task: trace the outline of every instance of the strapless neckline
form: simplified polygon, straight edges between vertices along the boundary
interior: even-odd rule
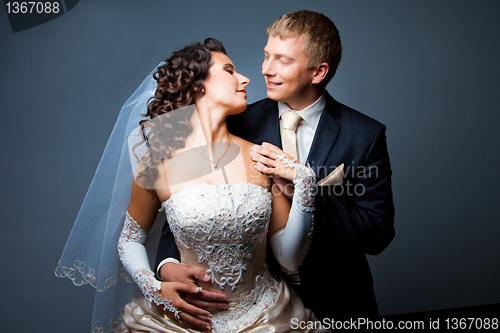
[[[162,206],[164,206],[179,196],[185,195],[191,192],[199,191],[205,189],[213,188],[219,192],[217,193],[224,194],[232,194],[234,187],[243,188],[247,188],[245,189],[251,188],[256,190],[260,190],[264,195],[269,195],[272,193],[268,189],[259,185],[251,183],[245,183],[241,182],[239,183],[217,184],[207,184],[204,182],[200,184],[187,189],[179,190],[175,193],[170,196],[170,198],[162,202]]]

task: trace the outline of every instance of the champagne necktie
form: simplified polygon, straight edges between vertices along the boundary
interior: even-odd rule
[[[282,144],[284,152],[290,155],[296,160],[298,160],[297,144],[296,133],[299,122],[303,119],[300,115],[295,112],[291,111],[285,111],[281,116],[283,129],[281,134],[282,138]]]

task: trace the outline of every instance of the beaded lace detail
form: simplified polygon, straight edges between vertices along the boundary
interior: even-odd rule
[[[283,162],[285,166],[291,168],[295,168],[297,172],[295,177],[293,181],[294,185],[294,195],[293,199],[296,203],[300,209],[309,212],[314,212],[314,201],[316,190],[316,177],[314,171],[309,167],[299,163],[295,163],[295,160],[290,160],[284,157],[284,155],[278,155],[276,159]]]
[[[127,271],[134,276],[134,279],[139,288],[149,302],[153,302],[156,304],[173,313],[176,318],[179,319],[179,311],[172,305],[171,301],[161,296],[157,291],[161,290],[161,282],[156,279],[154,274],[149,267],[142,266],[138,267],[129,261],[129,251],[137,250],[135,248],[127,250],[127,246],[131,243],[137,243],[144,246],[147,240],[147,232],[140,227],[127,212],[125,218],[124,226],[120,235],[118,243],[118,249],[120,260]]]
[[[254,288],[250,294],[242,297],[233,310],[215,313],[212,319],[213,327],[215,332],[240,332],[239,328],[250,325],[255,322],[261,313],[268,307],[275,302],[278,295],[278,282],[267,272],[265,276],[256,275]]]
[[[231,309],[213,313],[212,322],[216,331],[227,332],[236,331],[239,327],[253,323],[262,311],[276,300],[278,284],[270,275],[265,260],[268,226],[271,212],[272,194],[258,185],[240,183],[223,185],[201,185],[177,192],[170,199],[163,203],[169,224],[181,254],[181,261],[190,265],[195,264],[210,271],[212,278],[212,285],[217,286],[227,294]]]

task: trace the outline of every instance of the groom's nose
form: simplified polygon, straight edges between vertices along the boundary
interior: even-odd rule
[[[262,66],[262,74],[266,76],[269,75],[271,76],[276,74],[274,66],[274,61],[271,61],[270,58],[266,58],[268,59],[264,59]]]

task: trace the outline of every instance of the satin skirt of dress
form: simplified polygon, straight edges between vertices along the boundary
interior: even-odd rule
[[[305,308],[302,302],[298,296],[282,279],[278,279],[279,285],[277,296],[272,304],[262,311],[255,321],[230,332],[247,332],[255,333],[274,332],[278,333],[285,332],[330,332],[330,331],[319,329],[299,329],[299,322],[318,322],[312,310]],[[125,307],[122,321],[114,333],[172,332],[187,333],[199,332],[199,331],[188,328],[177,321],[166,316],[162,312],[156,305],[152,305],[142,296],[133,300]],[[227,331],[218,330],[215,321],[218,319],[216,314],[212,320],[214,326],[212,332],[218,333]],[[308,325],[300,325],[305,328]]]

